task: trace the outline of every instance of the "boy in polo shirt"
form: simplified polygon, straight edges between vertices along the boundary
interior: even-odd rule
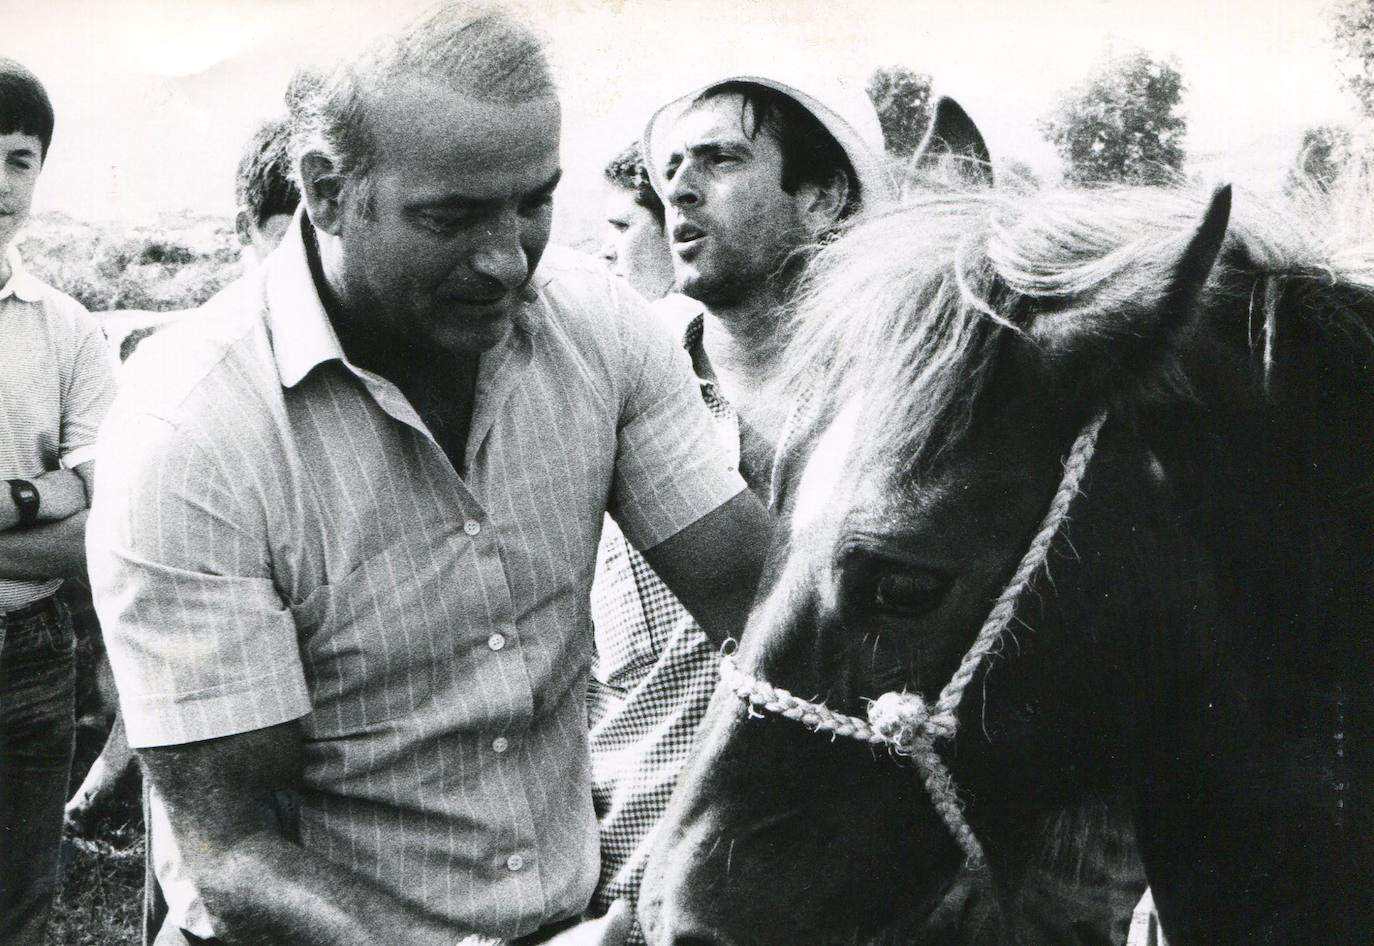
[[[0,319],[0,481],[0,585],[0,946],[42,942],[56,883],[63,807],[73,746],[74,718],[74,640],[70,617],[54,596],[64,576],[85,570],[84,533],[93,473],[95,433],[114,392],[100,327],[80,304],[28,274],[11,242],[29,216],[34,189],[48,151],[55,119],[42,83],[20,63],[0,58]]]

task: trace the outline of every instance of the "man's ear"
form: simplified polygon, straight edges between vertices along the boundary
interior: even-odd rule
[[[253,215],[247,208],[239,208],[235,217],[235,232],[242,246],[247,247],[252,246],[253,222]]]
[[[839,223],[849,198],[849,182],[847,176],[841,171],[837,170],[829,182],[823,185],[815,184],[803,184],[797,192],[803,198],[802,211],[808,230],[813,237],[817,237],[825,233]]]
[[[301,158],[301,173],[302,197],[312,224],[324,232],[337,236],[341,227],[343,212],[342,199],[344,187],[344,177],[338,171],[333,160],[319,152],[309,152]]]

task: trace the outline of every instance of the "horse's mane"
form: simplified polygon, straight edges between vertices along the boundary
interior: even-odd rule
[[[777,380],[794,393],[801,378],[814,394],[811,408],[817,420],[856,398],[874,394],[869,442],[915,465],[930,462],[966,432],[1005,332],[1023,330],[1015,313],[1088,305],[1100,311],[1137,307],[1171,283],[1180,250],[1204,215],[1209,195],[1193,188],[1111,188],[1004,193],[992,190],[916,195],[899,207],[853,224],[841,238],[817,251],[801,283]],[[1263,276],[1297,277],[1374,295],[1374,175],[1354,174],[1333,189],[1298,189],[1271,201],[1244,192],[1236,198],[1225,248],[1208,284],[1207,295],[1250,293]],[[1256,321],[1273,329],[1273,313],[1260,311]],[[1275,293],[1261,293],[1256,304],[1274,306]],[[1368,337],[1371,327],[1361,322],[1358,333]]]

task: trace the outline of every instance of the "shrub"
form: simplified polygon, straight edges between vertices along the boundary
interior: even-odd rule
[[[228,224],[202,218],[172,217],[156,224],[121,228],[77,222],[63,215],[40,215],[31,221],[21,246],[27,266],[39,277],[76,298],[92,312],[132,309],[166,311],[198,307],[240,274],[238,242]]]

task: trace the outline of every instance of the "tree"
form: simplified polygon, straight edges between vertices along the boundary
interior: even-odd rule
[[[1365,115],[1374,117],[1374,0],[1338,0],[1333,9],[1333,35],[1344,70],[1347,85],[1359,101]]]
[[[1307,129],[1304,133],[1295,166],[1290,173],[1289,184],[1293,186],[1306,182],[1329,191],[1340,176],[1343,170],[1357,155],[1354,139],[1350,131],[1338,125],[1321,125]]]
[[[899,158],[908,158],[920,143],[931,120],[931,77],[902,66],[889,66],[875,69],[866,85],[866,92],[877,110],[886,148],[890,155]]]
[[[1161,183],[1181,169],[1184,159],[1183,141],[1187,122],[1178,109],[1185,84],[1174,61],[1157,60],[1140,50],[1105,60],[1085,80],[1062,97],[1052,112],[1039,121],[1040,130],[1066,163],[1066,178],[1073,183],[1119,182],[1134,183]]]
[[[997,176],[998,185],[1025,192],[1038,190],[1042,185],[1039,177],[1031,166],[1023,161],[1013,158],[998,165]]]

